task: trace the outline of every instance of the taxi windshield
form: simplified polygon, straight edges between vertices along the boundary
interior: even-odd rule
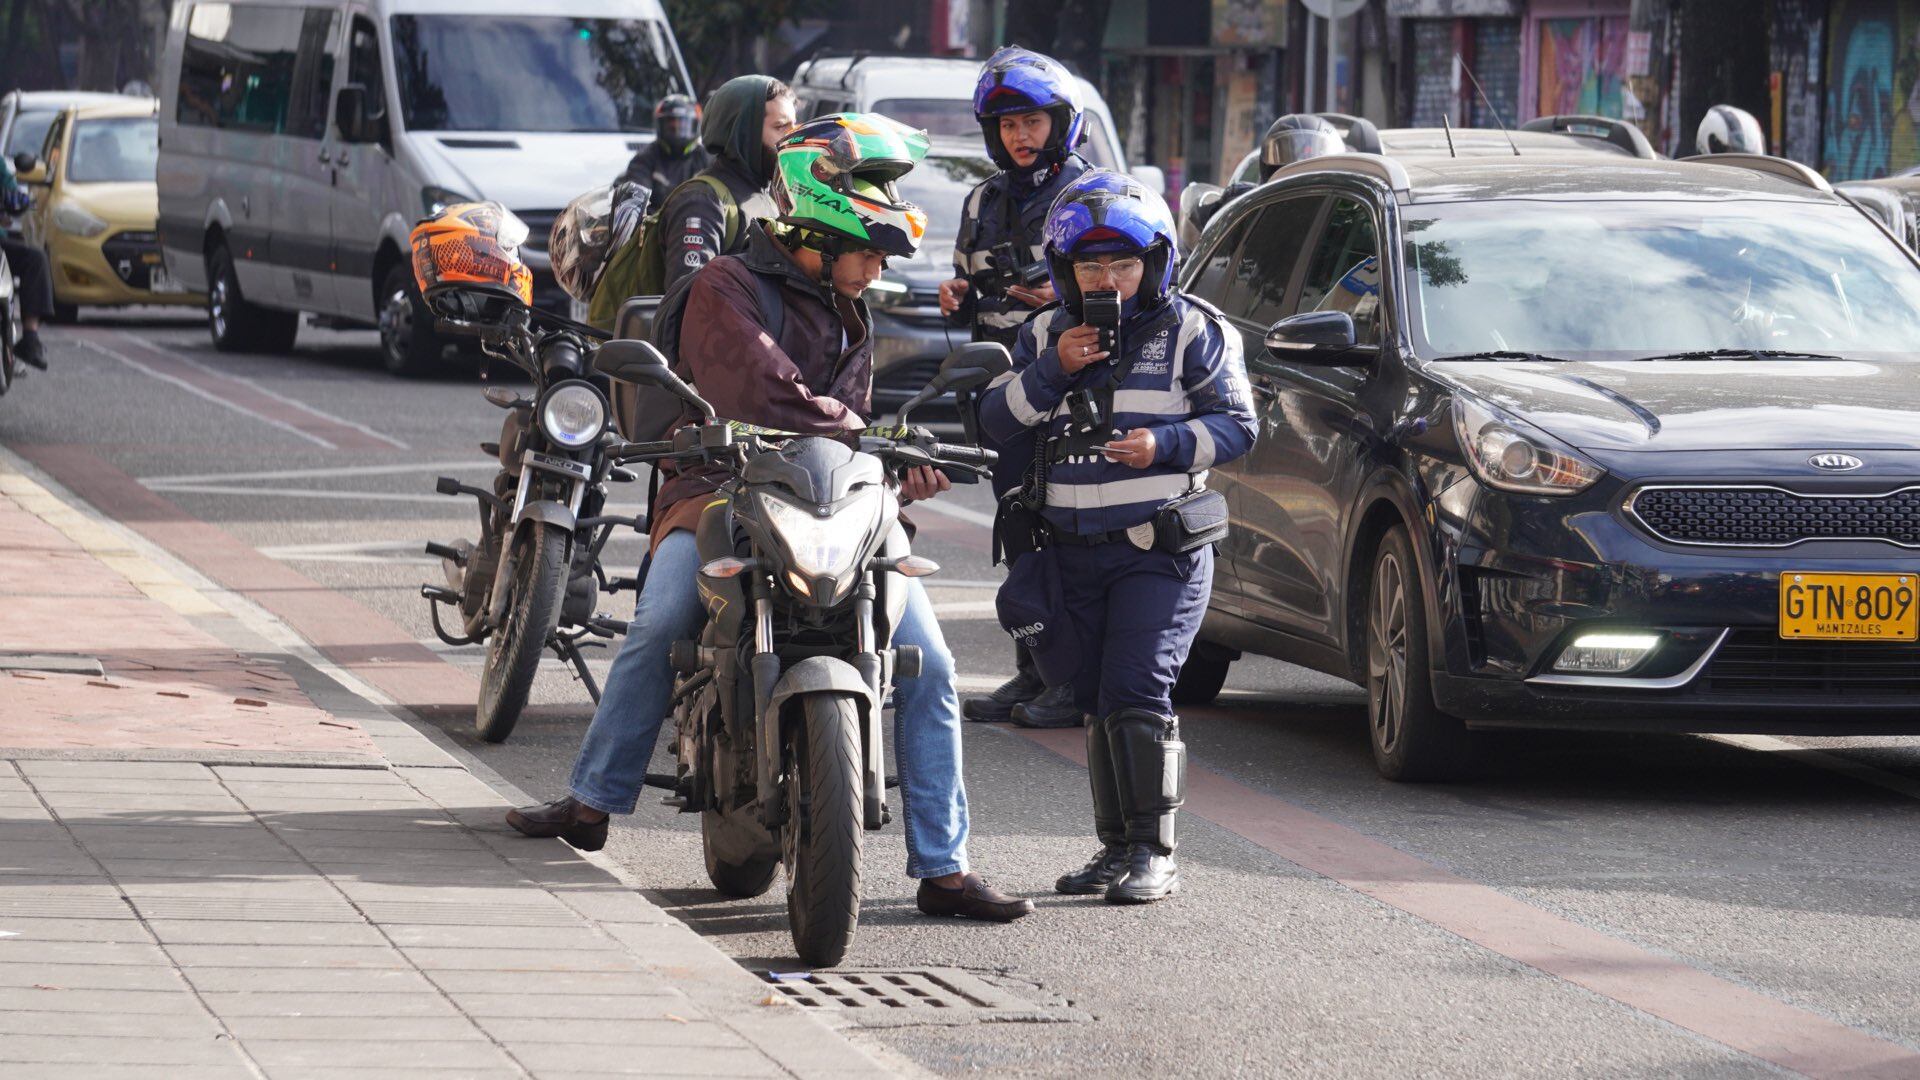
[[[1749,200],[1717,203],[1620,201],[1568,202],[1506,200],[1409,207],[1403,220],[1409,319],[1417,353],[1425,359],[1492,352],[1617,360],[1695,352],[1803,353],[1825,355],[1920,353],[1920,270],[1909,255],[1851,206]]]

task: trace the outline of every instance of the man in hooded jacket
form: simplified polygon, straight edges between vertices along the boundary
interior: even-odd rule
[[[775,78],[749,74],[727,81],[709,97],[704,113],[702,141],[713,162],[664,197],[659,221],[665,265],[663,292],[679,279],[723,254],[736,253],[745,247],[749,221],[773,218],[777,211],[766,189],[773,177],[777,143],[795,126],[797,103],[791,89]],[[718,191],[700,178],[711,177],[722,183],[735,210],[735,226],[729,231],[727,210]]]

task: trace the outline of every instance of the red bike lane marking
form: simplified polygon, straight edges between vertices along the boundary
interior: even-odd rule
[[[1443,869],[1360,832],[1207,769],[1189,765],[1186,809],[1293,863],[1501,955],[1746,1054],[1811,1077],[1860,1080],[1920,1076],[1920,1053],[1580,924]],[[1084,768],[1086,760],[1083,730],[1012,730]]]
[[[80,338],[97,350],[153,377],[329,449],[356,450],[407,450],[406,444],[373,430],[327,414],[294,399],[272,393],[247,378],[225,374],[130,333],[91,329],[79,331]]]
[[[135,530],[226,589],[239,593],[281,619],[325,656],[375,686],[405,708],[424,714],[473,709],[478,693],[477,679],[448,663],[387,617],[263,554],[216,525],[198,519],[81,445],[27,444],[12,448],[107,516]]]

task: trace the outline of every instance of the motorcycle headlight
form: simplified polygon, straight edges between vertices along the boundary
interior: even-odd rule
[[[52,219],[57,228],[65,232],[82,237],[93,237],[108,229],[108,223],[84,209],[72,203],[64,202],[54,208]]]
[[[882,489],[871,487],[853,493],[837,511],[823,517],[780,499],[763,495],[760,500],[768,526],[786,545],[795,569],[807,578],[847,579],[862,554],[883,501]]]
[[[1598,481],[1605,471],[1535,428],[1463,393],[1453,396],[1453,413],[1456,431],[1471,470],[1482,483],[1499,490],[1524,494],[1563,496],[1582,492]]]
[[[603,398],[595,388],[583,382],[564,382],[551,389],[541,404],[539,419],[542,430],[552,442],[569,449],[578,449],[588,445],[598,438],[605,429],[607,408]]]
[[[478,201],[471,197],[444,187],[428,185],[422,189],[422,201],[426,216],[430,217],[440,212],[450,205]]]

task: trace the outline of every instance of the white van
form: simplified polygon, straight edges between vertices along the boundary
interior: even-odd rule
[[[939,137],[979,140],[982,132],[972,110],[972,99],[983,61],[949,57],[852,54],[848,56],[819,56],[804,63],[796,70],[794,85],[803,118],[841,112],[878,112]],[[1108,106],[1097,89],[1085,79],[1078,80],[1088,116],[1088,137],[1079,152],[1093,165],[1116,172],[1130,172]],[[1158,167],[1142,165],[1130,171],[1148,187],[1164,194],[1165,175]]]
[[[342,325],[379,326],[386,365],[397,373],[416,373],[437,364],[442,347],[414,294],[407,241],[413,223],[446,204],[474,199],[498,200],[525,220],[532,234],[522,255],[534,273],[537,305],[564,311],[566,298],[553,283],[543,250],[553,217],[573,196],[616,178],[633,153],[652,139],[652,105],[664,94],[689,92],[689,79],[659,0],[333,0],[177,0],[160,70],[159,226],[167,268],[179,282],[207,294],[213,338],[221,349],[283,351],[292,345],[302,311]]]

